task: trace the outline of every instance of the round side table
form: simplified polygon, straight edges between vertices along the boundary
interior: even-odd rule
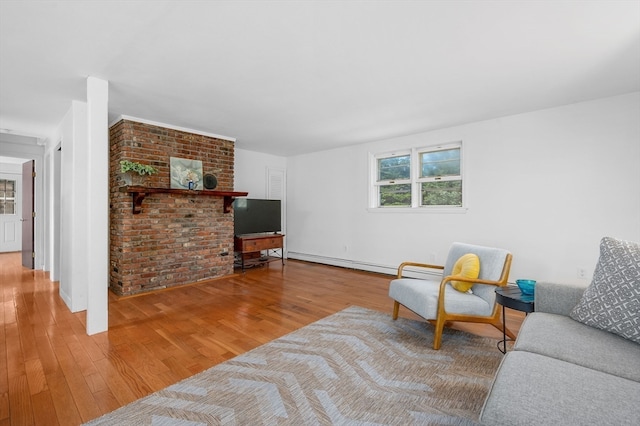
[[[501,287],[495,289],[496,297],[496,302],[502,305],[503,337],[501,349],[498,341],[498,348],[504,355],[506,352],[506,335],[505,331],[506,325],[505,308],[508,308],[523,312],[527,314],[534,311],[534,295],[523,295],[518,286],[507,286]]]

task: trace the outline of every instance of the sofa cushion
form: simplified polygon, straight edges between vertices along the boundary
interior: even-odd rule
[[[536,312],[527,316],[520,329],[514,350],[533,352],[576,364],[589,368],[640,382],[640,345],[617,335],[585,325],[566,316]]]
[[[514,351],[507,354],[503,360],[483,408],[480,419],[483,425],[635,425],[640,417],[640,405],[634,395],[640,395],[640,383],[541,355],[523,351]]]
[[[569,316],[571,312],[581,299],[588,285],[586,282],[582,283],[565,283],[561,284],[546,282],[537,282],[535,289],[535,311]]]
[[[591,285],[586,289],[580,301],[569,315],[574,319],[590,326],[611,332],[640,343],[640,244],[606,237],[601,240],[600,247],[600,255]]]

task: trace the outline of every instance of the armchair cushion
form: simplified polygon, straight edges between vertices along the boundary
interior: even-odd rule
[[[390,285],[389,292],[389,296],[422,317],[429,320],[436,319],[438,308],[438,301],[440,281],[436,281],[408,278],[394,279]],[[450,285],[446,285],[445,292],[445,309],[447,313],[487,316],[492,314],[493,306],[488,304],[484,299],[473,294],[467,293],[462,293],[453,289]]]
[[[619,335],[640,344],[640,244],[606,237],[601,240],[600,247],[600,255],[591,285],[587,288],[579,302],[570,314],[571,318],[582,323]]]
[[[478,256],[472,253],[467,253],[459,258],[454,265],[452,271],[452,275],[470,279],[478,279],[480,268],[480,261]],[[469,292],[474,284],[473,282],[457,281],[451,281],[450,283],[455,290],[465,293]]]

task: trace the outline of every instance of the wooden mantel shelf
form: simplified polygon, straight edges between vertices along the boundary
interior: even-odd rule
[[[140,186],[124,186],[119,188],[119,192],[132,193],[133,208],[132,209],[133,214],[139,214],[142,210],[142,202],[148,194],[159,193],[167,193],[191,196],[206,196],[223,197],[224,199],[223,213],[228,213],[231,211],[231,207],[235,197],[240,197],[247,196],[249,192],[244,192],[200,190],[177,189],[169,188],[156,188]]]

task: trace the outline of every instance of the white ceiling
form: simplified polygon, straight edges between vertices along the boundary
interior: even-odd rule
[[[109,80],[109,120],[125,115],[236,138],[239,148],[285,156],[344,146],[640,90],[640,1],[502,1],[0,1],[0,128],[15,134],[43,137],[51,136],[74,100],[86,100],[86,76]]]

